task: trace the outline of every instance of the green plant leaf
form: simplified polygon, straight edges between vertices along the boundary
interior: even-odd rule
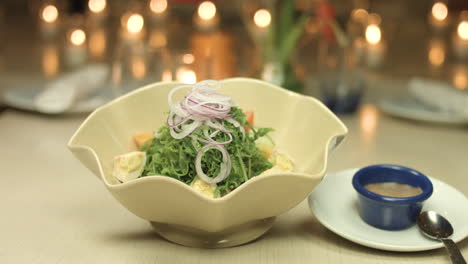
[[[281,46],[281,43],[285,38],[287,34],[291,29],[293,27],[294,19],[294,1],[292,0],[284,0],[282,5],[281,8],[281,12],[279,20],[278,33],[276,37],[276,46],[279,47]]]
[[[304,28],[306,24],[309,19],[309,15],[303,14],[299,19],[294,26],[289,32],[283,42],[279,50],[279,62],[283,64],[286,62],[291,55],[292,52],[296,46],[297,41],[303,32]]]

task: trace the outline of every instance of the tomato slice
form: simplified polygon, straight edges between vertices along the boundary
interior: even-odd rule
[[[245,112],[246,118],[246,120],[253,128],[254,124],[254,111],[247,111]],[[248,131],[251,129],[247,126],[245,126],[245,130]]]

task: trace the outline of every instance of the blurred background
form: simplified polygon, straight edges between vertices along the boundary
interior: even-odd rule
[[[217,0],[205,1],[183,0],[134,0],[130,1],[82,0],[55,1],[51,0],[3,0],[0,5],[0,90],[4,109],[9,108],[47,113],[88,112],[107,101],[151,82],[175,80],[190,83],[206,79],[221,79],[238,76],[263,79],[293,91],[317,97],[338,114],[354,113],[362,103],[374,103],[389,114],[402,115],[415,111],[430,113],[442,112],[459,115],[458,109],[446,109],[441,102],[432,98],[443,98],[448,105],[455,96],[465,96],[468,85],[468,0],[396,0],[392,1],[376,0],[335,1],[315,0],[241,0],[237,1]],[[39,103],[38,98],[49,90],[65,94]],[[54,105],[61,100],[70,100],[67,104],[51,108],[40,104]],[[421,94],[420,86],[428,87],[429,99]],[[71,99],[64,93],[74,93]]]

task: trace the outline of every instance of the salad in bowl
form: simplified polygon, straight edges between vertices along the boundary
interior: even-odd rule
[[[221,85],[216,81],[209,80],[192,85],[181,85],[174,88],[169,92],[168,99],[169,112],[167,122],[153,133],[142,132],[134,135],[135,146],[140,150],[116,156],[114,161],[112,174],[121,182],[125,182],[147,176],[167,176],[185,183],[201,193],[213,198],[218,198],[226,195],[251,178],[263,174],[278,172],[293,172],[293,162],[284,154],[276,151],[273,139],[268,135],[273,129],[269,128],[254,128],[254,111],[243,112],[229,96],[218,93]],[[182,100],[174,102],[172,96],[179,90],[189,90]]]
[[[297,94],[263,81],[245,78],[234,78],[220,81],[205,81],[192,85],[185,85],[175,82],[162,82],[149,85],[122,96],[95,110],[83,123],[69,141],[68,146],[74,155],[102,181],[109,192],[130,212],[150,222],[156,232],[168,240],[183,245],[198,247],[229,247],[252,241],[266,232],[272,225],[276,216],[285,212],[304,200],[321,180],[326,171],[328,152],[340,143],[348,131],[341,121],[319,101],[314,98]]]

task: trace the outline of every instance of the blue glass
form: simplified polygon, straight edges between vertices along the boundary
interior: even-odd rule
[[[345,96],[339,97],[335,95],[323,95],[322,100],[325,105],[333,112],[336,114],[341,114],[354,113],[357,109],[360,104],[361,100],[361,92],[359,91],[360,92],[355,92],[347,95]]]
[[[423,206],[423,202],[431,196],[433,191],[433,187],[431,182],[427,176],[415,170],[406,167],[395,165],[384,164],[382,165],[375,165],[362,168],[354,175],[352,182],[355,189],[358,193],[360,216],[367,223],[378,228],[388,230],[401,230],[409,227],[416,223],[416,220]],[[422,193],[418,195],[409,197],[394,197],[384,196],[370,191],[364,188],[365,185],[375,183],[383,183],[385,182],[391,182],[408,185],[421,188]]]

